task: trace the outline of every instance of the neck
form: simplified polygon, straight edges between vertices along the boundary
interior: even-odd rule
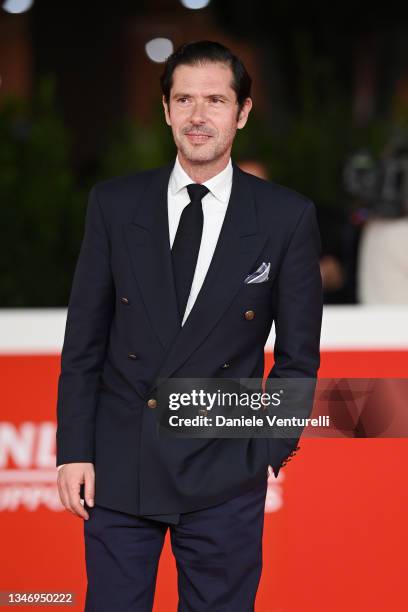
[[[230,156],[230,151],[220,158],[206,162],[193,162],[185,158],[179,151],[178,154],[178,158],[181,165],[184,170],[191,178],[194,182],[202,184],[225,169],[228,163]]]

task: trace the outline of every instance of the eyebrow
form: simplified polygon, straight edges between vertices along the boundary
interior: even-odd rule
[[[229,98],[223,94],[214,93],[207,95],[206,98],[216,97],[228,100]],[[179,97],[191,97],[192,95],[193,94],[183,93],[175,93],[171,96],[174,98]]]

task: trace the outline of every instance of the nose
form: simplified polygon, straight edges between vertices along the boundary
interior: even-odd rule
[[[205,110],[204,102],[202,102],[196,101],[193,105],[190,120],[193,125],[199,125],[205,123],[206,119],[204,118],[206,117]]]

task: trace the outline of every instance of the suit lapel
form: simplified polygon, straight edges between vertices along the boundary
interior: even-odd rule
[[[173,276],[169,235],[167,197],[168,183],[174,162],[151,172],[151,178],[137,206],[132,222],[125,226],[125,236],[133,271],[140,289],[147,314],[159,340],[165,349],[169,348],[174,338],[180,330],[180,325],[177,301]]]
[[[231,194],[223,224],[209,268],[200,291],[183,327],[180,326],[172,267],[168,225],[167,196],[168,182],[174,163],[160,169],[146,189],[143,205],[139,205],[131,224],[126,225],[126,238],[133,269],[142,293],[147,312],[153,327],[167,352],[156,377],[167,378],[179,369],[210,333],[231,303],[268,240],[268,235],[259,231],[254,198],[245,174],[233,162],[233,177]]]

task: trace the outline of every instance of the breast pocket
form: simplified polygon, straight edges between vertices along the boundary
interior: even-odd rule
[[[266,297],[270,295],[274,281],[274,277],[270,278],[266,281],[255,283],[247,283],[243,282],[240,293],[244,296],[246,296],[249,298],[259,296],[264,296]]]

